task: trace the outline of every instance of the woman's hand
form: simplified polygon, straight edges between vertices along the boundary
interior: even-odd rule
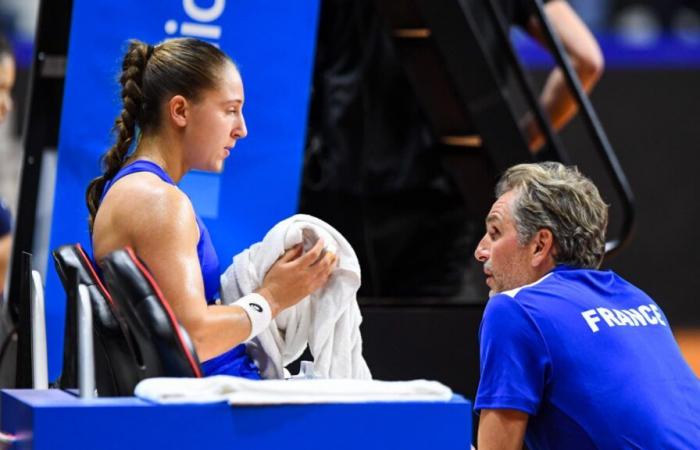
[[[320,238],[313,247],[306,253],[302,255],[302,245],[300,244],[285,252],[271,267],[264,278],[261,288],[256,291],[268,300],[274,317],[281,311],[294,305],[326,283],[335,266],[336,260],[336,255],[332,253],[323,253],[324,243]]]

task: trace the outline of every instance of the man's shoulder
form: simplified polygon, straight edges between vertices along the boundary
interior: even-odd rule
[[[572,314],[577,315],[584,311],[599,307],[608,308],[636,307],[655,303],[645,292],[612,271],[580,268],[559,267],[535,282],[518,288],[503,292],[489,301],[496,299],[493,306],[497,309],[506,308],[518,308],[533,319],[546,320],[553,318],[557,320]]]
[[[484,317],[499,317],[499,320],[504,317],[510,317],[512,321],[516,318],[524,319],[528,315],[526,311],[531,304],[536,304],[541,296],[542,292],[548,292],[552,290],[551,282],[547,282],[551,277],[552,273],[550,272],[535,282],[506,291],[500,292],[489,299],[485,308]]]
[[[640,290],[638,288],[613,271],[572,267],[561,265],[535,282],[504,292],[503,294],[517,299],[533,296],[545,295],[550,296],[559,293],[569,293],[579,290],[582,286],[597,287],[596,291],[603,292],[607,291],[612,292],[622,289]]]
[[[521,296],[535,293],[538,291],[534,288],[540,287],[544,284],[552,284],[546,282],[554,273],[550,272],[545,275],[539,279],[531,283],[503,292],[498,295],[503,295],[514,299],[522,293]]]
[[[649,297],[641,289],[617,273],[612,270],[591,269],[583,268],[568,268],[565,270],[555,271],[554,276],[551,281],[553,285],[566,292],[576,291],[583,288],[587,288],[594,291],[599,295],[604,297],[626,295],[640,296]]]
[[[488,323],[499,324],[508,323],[512,325],[516,323],[521,323],[524,321],[529,321],[528,314],[520,298],[516,298],[514,295],[510,295],[506,292],[501,292],[491,297],[486,304],[483,316],[483,322]]]
[[[611,272],[603,272],[595,270],[559,267],[534,282],[500,293],[491,298],[489,302],[494,309],[507,308],[521,309],[526,312],[544,317],[557,314],[558,310],[565,305],[572,305],[588,297],[584,292],[590,292],[592,286],[603,287],[613,285],[620,289],[620,283],[631,286]],[[596,289],[598,296],[605,289]],[[559,301],[564,298],[565,302]]]

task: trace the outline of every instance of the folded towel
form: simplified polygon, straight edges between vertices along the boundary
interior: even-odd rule
[[[158,403],[209,403],[226,401],[230,404],[241,405],[306,404],[315,403],[405,402],[425,401],[429,402],[450,401],[453,392],[446,386],[436,381],[420,380],[390,382],[373,380],[311,379],[287,380],[252,380],[225,375],[203,378],[152,378],[141,381],[136,387],[135,395],[140,398]]]
[[[362,318],[356,299],[361,280],[359,264],[355,252],[345,238],[331,226],[319,219],[306,215],[295,215],[279,223],[270,230],[261,242],[255,244],[234,257],[233,263],[221,277],[222,303],[229,304],[259,288],[265,275],[274,262],[288,249],[301,242],[307,251],[320,237],[324,241],[327,251],[336,253],[339,262],[326,285],[301,301],[296,305],[283,311],[274,319],[269,328],[247,343],[247,350],[258,366],[264,378],[284,378],[286,366],[300,357],[308,345],[314,360],[314,374],[321,378],[340,378],[371,379],[371,374],[362,356],[362,341],[359,328]]]

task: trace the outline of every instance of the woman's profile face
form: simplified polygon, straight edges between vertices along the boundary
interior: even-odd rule
[[[12,109],[12,100],[11,93],[15,80],[15,62],[13,57],[8,54],[0,55],[0,124],[4,121],[7,115]]]
[[[219,83],[217,87],[204,91],[198,101],[191,104],[191,108],[184,137],[185,149],[188,166],[193,169],[217,172],[222,172],[224,161],[229,155],[237,140],[247,136],[247,130],[243,114],[244,94],[242,81],[240,75],[233,64],[227,63],[221,70]]]

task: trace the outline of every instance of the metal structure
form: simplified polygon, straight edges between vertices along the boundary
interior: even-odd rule
[[[17,274],[22,272],[22,252],[30,252],[33,246],[37,202],[39,194],[39,183],[43,159],[46,152],[54,152],[57,146],[63,93],[63,87],[72,5],[72,0],[63,0],[56,2],[41,2],[38,21],[30,85],[30,96],[23,134],[24,138],[24,151],[21,171],[16,231],[14,236],[9,289],[10,315],[16,322],[19,314],[20,278]]]
[[[32,364],[33,380],[32,387],[35,389],[49,389],[48,375],[47,342],[46,332],[45,305],[44,293],[41,275],[36,270],[32,270],[31,275],[30,304],[31,317],[32,353]]]
[[[95,364],[93,340],[93,332],[92,311],[90,299],[87,287],[81,284],[77,288],[78,296],[77,300],[78,326],[78,385],[81,399],[95,398]]]
[[[515,164],[533,160],[518,124],[516,98],[520,93],[546,139],[546,146],[536,158],[540,160],[556,160],[568,164],[576,164],[557,137],[537,100],[534,89],[510,40],[508,20],[498,1],[473,2],[454,0],[435,2],[428,0],[375,0],[377,8],[384,18],[399,54],[434,130],[446,147],[460,152],[464,159],[477,154],[487,157],[475,161],[496,180],[494,175]],[[631,237],[635,215],[633,194],[615,153],[562,45],[548,20],[541,0],[530,0],[555,60],[564,74],[597,152],[601,155],[606,171],[622,203],[623,219],[621,228],[615,237],[606,243],[607,254],[618,251]],[[483,178],[462,188],[477,196],[484,192]],[[517,90],[506,84],[504,69],[515,75]]]

